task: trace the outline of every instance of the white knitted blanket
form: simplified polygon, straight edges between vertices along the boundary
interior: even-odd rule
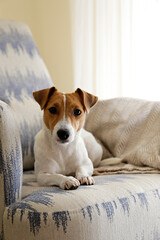
[[[146,165],[146,166],[160,169],[160,102],[151,102],[137,99],[125,98],[117,98],[109,100],[100,101],[92,108],[88,116],[86,121],[85,128],[89,131],[93,133],[93,135],[101,141],[105,147],[106,151],[104,158],[117,158],[121,159],[121,162],[126,162],[133,165],[142,166]]]

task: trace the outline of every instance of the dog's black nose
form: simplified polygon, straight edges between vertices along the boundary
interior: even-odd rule
[[[60,140],[64,140],[63,141],[68,139],[69,135],[69,132],[70,131],[61,129],[57,131],[57,134]]]

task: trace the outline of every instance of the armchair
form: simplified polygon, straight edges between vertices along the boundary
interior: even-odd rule
[[[14,21],[0,20],[0,132],[0,239],[9,240],[25,239],[27,240],[34,239],[41,240],[48,239],[59,240],[63,239],[88,240],[116,240],[141,239],[156,240],[160,239],[160,178],[158,174],[134,174],[95,176],[95,180],[96,184],[92,186],[81,186],[76,190],[62,190],[57,187],[42,187],[38,186],[33,171],[34,165],[33,144],[35,135],[41,127],[41,120],[42,116],[39,106],[34,101],[32,97],[32,92],[52,85],[50,77],[33,40],[31,33],[27,25]]]

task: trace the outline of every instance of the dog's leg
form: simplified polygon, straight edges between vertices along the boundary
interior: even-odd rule
[[[91,176],[93,173],[93,165],[92,167],[87,165],[86,166],[82,166],[78,168],[77,167],[76,173],[76,177],[82,185],[84,184],[88,185],[92,185],[96,182],[94,182],[94,178]]]
[[[53,174],[45,172],[41,172],[37,174],[37,180],[39,184],[44,186],[45,185],[50,186],[54,185],[58,186],[62,189],[68,189],[66,190],[72,189],[76,189],[80,184],[80,182],[75,178],[71,176],[65,176],[61,174]]]

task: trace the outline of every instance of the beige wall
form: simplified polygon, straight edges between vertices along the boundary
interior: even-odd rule
[[[0,0],[0,19],[8,19],[22,21],[29,25],[42,57],[44,60],[51,75],[53,81],[56,87],[61,91],[70,92],[74,90],[73,75],[72,48],[71,50],[71,35],[69,7],[69,0]]]

